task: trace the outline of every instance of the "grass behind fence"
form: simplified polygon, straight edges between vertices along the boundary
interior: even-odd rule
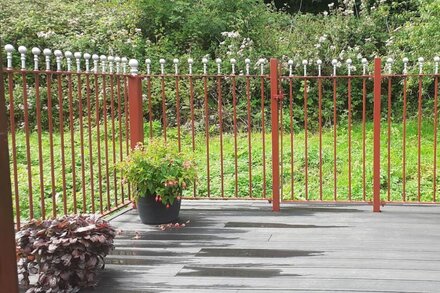
[[[104,138],[101,130],[101,160],[102,204],[99,195],[98,165],[96,128],[92,128],[92,165],[88,144],[88,129],[84,130],[84,159],[85,182],[81,177],[81,164],[79,131],[75,132],[75,152],[77,209],[81,212],[83,205],[83,184],[85,184],[86,210],[91,212],[91,191],[92,177],[90,173],[90,164],[94,168],[93,185],[96,210],[108,208],[107,189],[112,203],[116,192],[120,203],[122,195],[121,177],[116,173],[116,185],[114,181],[112,139],[108,136],[109,156],[109,183],[106,177]],[[283,132],[283,179],[283,199],[305,199],[304,172],[304,131],[294,132],[293,181],[294,190],[292,195],[290,133]],[[422,124],[421,173],[421,201],[432,201],[433,185],[434,128],[432,121],[427,119]],[[417,200],[418,168],[417,120],[412,119],[407,121],[406,195],[411,202]],[[402,201],[402,123],[392,123],[391,132],[391,200]],[[16,134],[17,150],[17,170],[20,211],[22,218],[29,218],[28,184],[25,133],[19,130]],[[337,134],[337,200],[348,200],[348,133],[346,127],[338,125]],[[352,200],[362,200],[363,189],[362,180],[362,124],[355,124],[352,128]],[[322,171],[323,175],[323,200],[333,200],[333,128],[324,128],[322,133],[323,149]],[[253,132],[251,136],[252,160],[252,197],[257,198],[263,197],[263,153],[262,134]],[[309,132],[308,165],[309,200],[319,200],[319,134]],[[249,197],[248,134],[240,132],[237,137],[238,197]],[[234,135],[226,132],[223,136],[224,160],[224,197],[235,197],[235,172]],[[209,140],[210,152],[210,192],[212,197],[221,197],[220,150],[219,135],[212,135]],[[197,183],[196,196],[207,197],[206,146],[206,138],[204,133],[197,133],[195,139],[195,150],[194,155],[198,163],[199,179]],[[30,136],[34,211],[35,217],[41,217],[38,148],[38,133],[32,132]],[[52,212],[52,201],[50,167],[49,134],[45,131],[42,135],[44,189],[46,214],[50,216]],[[57,206],[57,213],[62,215],[62,178],[60,137],[59,133],[54,133],[54,157]],[[370,200],[372,195],[373,133],[373,123],[366,123],[366,199]],[[73,184],[70,133],[65,133],[66,195],[69,213],[73,211]],[[382,125],[382,171],[381,175],[382,199],[386,200],[388,180],[387,175],[387,126],[385,120]],[[271,159],[271,134],[266,132],[266,196],[270,199],[272,186]],[[182,129],[182,151],[193,151],[190,132]],[[116,163],[120,159],[119,138],[119,129],[115,130]],[[169,141],[173,142],[177,136],[176,128],[172,128],[167,131]],[[126,153],[125,136],[123,137],[123,157]],[[193,196],[193,190],[187,190],[185,196]],[[124,196],[126,200],[128,187],[124,184]],[[13,174],[13,167],[11,162],[11,178]]]

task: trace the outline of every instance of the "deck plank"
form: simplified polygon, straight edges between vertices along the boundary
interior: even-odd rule
[[[440,292],[440,206],[385,206],[381,214],[372,214],[371,206],[353,205],[324,205],[284,204],[280,213],[271,213],[271,206],[264,202],[242,201],[227,202],[217,201],[185,201],[182,206],[181,221],[190,221],[185,228],[163,231],[154,226],[147,226],[140,223],[136,211],[132,210],[113,219],[112,224],[123,232],[115,240],[116,250],[108,256],[106,269],[101,274],[100,284],[96,289],[83,291],[96,293],[127,292],[275,292]]]

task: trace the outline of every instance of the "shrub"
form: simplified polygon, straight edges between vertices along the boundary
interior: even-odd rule
[[[115,230],[105,221],[94,215],[74,215],[51,220],[32,220],[20,229],[16,235],[18,268],[20,283],[29,288],[28,293],[39,292],[78,292],[81,288],[95,286],[98,267],[104,268],[104,257],[112,250]],[[29,275],[39,275],[36,284],[30,284]]]

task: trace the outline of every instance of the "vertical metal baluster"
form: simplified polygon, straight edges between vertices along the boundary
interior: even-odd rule
[[[45,198],[44,181],[44,165],[42,149],[42,133],[41,110],[40,86],[39,57],[40,53],[41,55],[41,50],[36,47],[32,48],[32,53],[34,56],[34,70],[35,86],[36,106],[38,145],[39,176],[40,194],[40,207],[42,219],[46,218]]]
[[[62,193],[63,205],[63,210],[65,216],[68,212],[67,205],[67,193],[66,180],[65,157],[64,132],[64,122],[63,99],[63,94],[61,66],[61,60],[63,53],[59,50],[55,50],[54,55],[56,56],[57,70],[57,90],[58,96],[59,118],[60,144],[61,157],[62,181],[63,195]]]
[[[207,194],[209,198],[210,196],[210,166],[209,139],[209,111],[208,98],[207,69],[208,58],[204,58],[202,59],[203,67],[203,72],[204,76],[203,77],[204,97],[205,125],[206,145],[206,149],[207,171]]]
[[[333,156],[334,164],[333,168],[334,176],[334,193],[333,198],[334,196],[334,201],[337,201],[337,143],[337,90],[337,81],[336,70],[338,62],[335,58],[332,60],[333,72],[333,125],[334,128],[333,133]]]
[[[8,73],[8,84],[9,106],[9,112],[10,126],[12,150],[12,159],[14,183],[14,195],[15,201],[16,225],[18,230],[21,226],[21,216],[20,200],[18,184],[17,156],[16,141],[15,117],[15,113],[14,109],[15,107],[13,89],[14,89],[13,74],[11,70]],[[15,50],[13,46],[9,44],[5,45],[5,50],[7,53],[7,69],[12,70],[12,52]]]

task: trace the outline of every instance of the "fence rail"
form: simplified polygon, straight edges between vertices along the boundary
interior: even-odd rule
[[[383,69],[379,58],[374,65],[364,59],[360,61],[361,74],[350,59],[344,65],[335,60],[330,64],[303,62],[296,66],[292,60],[282,63],[273,58],[269,66],[264,58],[253,64],[248,58],[244,62],[233,59],[227,64],[219,59],[215,60],[215,73],[206,57],[197,66],[193,59],[188,60],[186,73],[181,72],[182,63],[176,58],[170,65],[159,59],[159,70],[154,72],[151,60],[145,61],[145,72],[140,72],[138,60],[116,57],[54,51],[56,63],[51,63],[52,51],[45,48],[45,71],[39,68],[40,49],[33,48],[33,70],[26,67],[26,48],[20,47],[20,69],[13,68],[13,46],[7,46],[7,68],[4,73],[8,105],[14,209],[17,227],[27,218],[55,216],[59,214],[86,212],[107,213],[130,202],[131,191],[113,167],[129,153],[130,146],[147,138],[160,137],[175,144],[179,151],[193,152],[199,164],[200,180],[184,195],[188,198],[254,199],[274,200],[274,210],[279,210],[279,201],[313,202],[374,202],[376,211],[380,202],[438,203],[437,148],[438,106],[438,69],[440,58],[434,59],[432,74],[424,72],[427,63],[421,58],[411,72],[408,60],[403,60],[403,73],[393,73],[393,60],[388,59]]]

